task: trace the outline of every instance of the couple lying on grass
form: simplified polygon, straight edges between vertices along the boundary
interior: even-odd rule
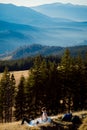
[[[47,115],[46,108],[44,106],[41,111],[42,111],[42,116],[41,117],[34,120],[29,119],[25,117],[22,119],[22,121],[21,125],[25,124],[23,123],[26,122],[30,125],[33,126],[34,126],[38,124],[49,122],[51,122],[51,120]]]

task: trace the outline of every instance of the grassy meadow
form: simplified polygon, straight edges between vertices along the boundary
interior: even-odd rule
[[[11,123],[6,123],[0,124],[0,130],[39,130],[36,128],[33,129],[33,128],[26,125],[21,125],[21,122],[15,122]]]
[[[18,85],[19,84],[20,78],[22,75],[26,78],[29,76],[29,70],[26,70],[22,71],[11,71],[10,74],[14,74],[15,79],[16,81],[16,85]],[[0,73],[0,80],[1,78],[3,73]]]
[[[78,130],[87,130],[87,116],[83,121],[83,123],[79,128]]]
[[[33,127],[31,127],[25,124],[23,125],[21,125],[21,121],[9,123],[0,123],[0,130],[74,130],[72,127],[72,123],[68,122],[65,122],[61,121],[61,118],[63,114],[59,114],[55,116],[53,116],[51,117],[54,122],[56,122],[56,124],[58,124],[56,128],[53,124],[48,124],[40,125],[38,124],[37,126]],[[84,115],[83,122],[78,129],[79,130],[87,130],[87,111],[82,110],[84,111],[74,112],[73,111],[73,115],[77,115],[81,117],[83,116],[81,115]],[[23,75],[26,79],[29,75],[29,70],[24,70],[26,71],[13,71],[9,73],[14,74],[15,79],[16,81],[16,85],[18,85],[20,80],[20,77]],[[1,78],[3,73],[0,73],[0,80]]]
[[[48,123],[41,125],[38,124],[37,126],[31,127],[26,124],[22,125],[21,126],[21,121],[9,123],[2,123],[4,124],[0,123],[0,130],[74,130],[72,126],[72,123],[71,122],[67,122],[61,121],[61,118],[63,114],[58,114],[60,115],[53,116],[51,117],[54,122],[56,122],[57,125],[58,123],[57,127],[51,123],[51,124]],[[77,115],[80,116],[84,115],[86,117],[84,117],[82,125],[76,130],[87,130],[87,111],[81,111],[79,112],[74,112],[73,115]]]

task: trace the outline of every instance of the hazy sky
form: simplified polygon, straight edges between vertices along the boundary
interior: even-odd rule
[[[87,0],[0,0],[0,3],[11,3],[21,6],[34,6],[48,3],[60,2],[63,3],[69,3],[83,5],[87,5]]]

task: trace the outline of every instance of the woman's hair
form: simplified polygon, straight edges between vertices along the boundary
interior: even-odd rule
[[[45,111],[46,109],[46,107],[42,107],[42,109],[40,110]]]

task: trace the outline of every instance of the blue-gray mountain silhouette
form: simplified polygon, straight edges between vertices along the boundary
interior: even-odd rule
[[[74,5],[69,3],[67,4],[58,3],[55,3],[51,4],[47,4],[34,7],[31,8],[43,14],[51,17],[62,18],[68,19],[76,21],[87,21],[87,12],[86,14],[87,10],[87,6],[83,5]]]
[[[76,22],[79,20],[73,21],[66,18],[57,18],[59,17],[54,18],[53,16],[47,16],[47,14],[45,15],[40,12],[38,12],[28,7],[17,6],[10,4],[0,4],[0,54],[3,53],[7,52],[12,51],[20,46],[22,46],[32,44],[38,44],[52,46],[62,46],[60,47],[73,46],[78,45],[82,43],[86,45],[87,43],[87,42],[84,41],[87,41],[87,23],[86,21]],[[83,11],[84,12],[85,20],[87,18],[85,14],[87,12]],[[86,11],[87,7],[86,6],[82,6],[85,8]],[[52,8],[55,4],[49,8],[54,9]],[[80,6],[75,6],[78,8],[80,8]],[[70,8],[70,5],[66,5],[69,6]],[[72,4],[71,8],[73,6]],[[79,13],[78,16],[79,18]],[[45,4],[44,6],[46,6]],[[58,6],[57,4],[56,6]],[[55,14],[54,15],[55,17]]]

